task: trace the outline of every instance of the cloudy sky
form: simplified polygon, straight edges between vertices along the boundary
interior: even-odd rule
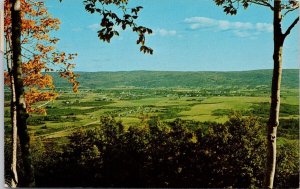
[[[225,15],[221,7],[217,7],[212,0],[131,0],[130,6],[140,5],[144,7],[137,22],[154,30],[154,34],[146,37],[147,44],[154,49],[154,55],[146,55],[139,52],[139,48],[136,44],[137,35],[129,30],[121,32],[120,36],[113,39],[109,45],[98,39],[97,35],[100,19],[99,15],[92,15],[86,12],[81,0],[65,0],[61,3],[57,0],[47,0],[47,5],[52,16],[60,18],[62,22],[60,31],[53,34],[60,38],[59,49],[72,53],[77,52],[78,54],[76,71],[106,71],[149,70],[194,71],[228,71],[266,69],[272,69],[272,13],[268,8],[253,5],[246,10],[241,8],[236,16]],[[299,26],[297,26],[285,42],[284,55],[284,68],[298,68],[299,58]],[[297,13],[296,11],[285,18],[284,29],[293,21]]]

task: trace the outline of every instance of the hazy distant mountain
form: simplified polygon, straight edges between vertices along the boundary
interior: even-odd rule
[[[99,88],[132,87],[153,88],[165,87],[170,88],[179,87],[183,88],[208,87],[228,86],[245,87],[254,87],[262,85],[271,86],[272,70],[255,70],[253,71],[218,72],[205,71],[197,72],[162,71],[131,71],[109,72],[76,72],[82,76],[78,79],[82,88],[90,88],[94,89]],[[285,69],[283,71],[282,86],[288,88],[299,88],[299,69]],[[51,74],[55,76],[55,85],[58,87],[70,87],[66,80],[61,79],[54,73]]]

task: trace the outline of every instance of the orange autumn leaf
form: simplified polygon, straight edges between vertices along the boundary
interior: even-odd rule
[[[78,91],[79,82],[76,80],[79,76],[73,72],[75,64],[70,62],[78,55],[76,54],[68,54],[65,52],[61,52],[57,50],[55,44],[60,40],[53,35],[54,31],[58,30],[60,25],[60,20],[51,16],[42,0],[29,1],[25,0],[21,0],[21,6],[22,10],[21,14],[22,20],[22,26],[21,30],[22,34],[22,51],[23,61],[22,68],[24,85],[26,89],[25,94],[26,103],[28,112],[46,113],[44,107],[39,105],[43,102],[51,101],[57,98],[58,94],[55,90],[52,76],[46,72],[56,72],[60,73],[61,77],[65,77],[72,85],[74,93]],[[5,12],[4,29],[6,41],[10,41],[11,32],[10,5],[9,1],[5,0],[4,5]],[[10,80],[9,73],[5,71],[5,84],[10,86]],[[9,54],[9,50],[5,53]]]

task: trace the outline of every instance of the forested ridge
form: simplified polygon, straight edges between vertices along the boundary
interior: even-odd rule
[[[227,72],[205,71],[186,72],[182,71],[129,71],[107,72],[77,72],[80,76],[78,79],[81,88],[103,88],[126,87],[141,87],[146,88],[167,87],[207,87],[214,86],[212,87],[220,86],[243,87],[254,87],[264,85],[270,88],[272,75],[272,70],[255,70],[253,71],[241,71]],[[299,78],[299,69],[285,69],[283,72],[282,86],[288,88],[298,88]],[[55,80],[55,87],[69,87],[68,82],[56,77]],[[56,73],[51,73],[55,77]]]

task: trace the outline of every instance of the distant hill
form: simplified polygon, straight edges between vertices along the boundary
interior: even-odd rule
[[[158,88],[162,87],[169,88],[173,88],[177,87],[184,88],[188,88],[217,87],[221,86],[226,87],[232,86],[241,87],[254,87],[263,85],[267,86],[271,86],[272,70],[255,70],[253,71],[245,71],[223,72],[202,71],[196,72],[163,71],[131,71],[109,72],[76,72],[81,75],[79,79],[81,89],[82,88],[98,89],[103,88],[130,87],[153,88]],[[295,69],[285,69],[283,71],[282,86],[286,88],[299,88],[299,70]],[[70,87],[70,85],[64,80],[58,77],[56,73],[51,73],[55,78],[55,85],[58,87]]]

